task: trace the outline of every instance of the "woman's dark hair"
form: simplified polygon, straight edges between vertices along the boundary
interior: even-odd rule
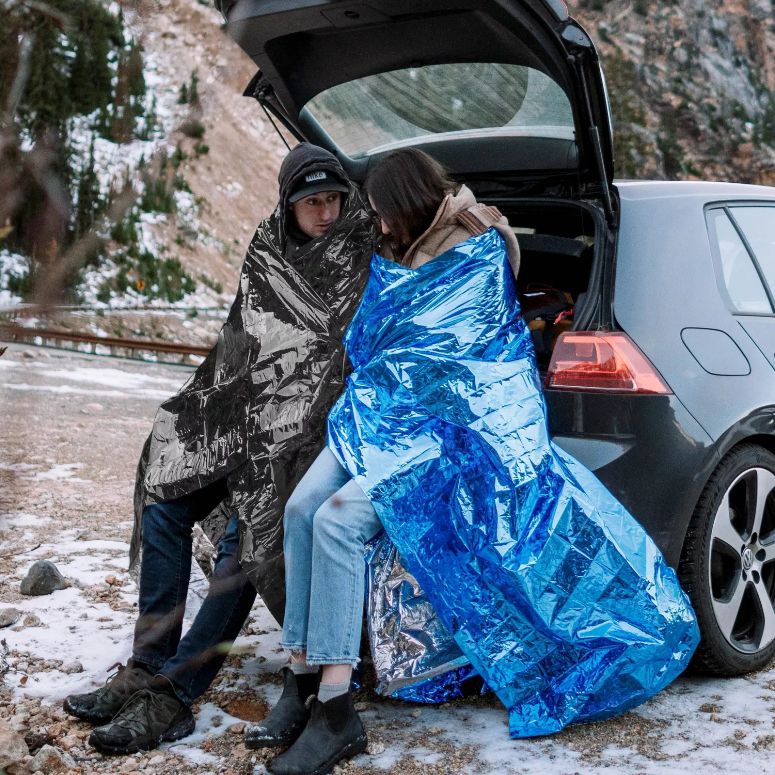
[[[457,186],[440,163],[424,152],[413,148],[396,150],[380,161],[368,175],[364,188],[379,216],[383,219],[391,231],[398,259],[405,251],[430,225],[444,197],[451,191],[456,190]]]

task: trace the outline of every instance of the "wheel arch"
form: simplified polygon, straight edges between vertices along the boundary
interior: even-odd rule
[[[722,496],[747,470],[748,466],[765,466],[775,473],[775,439],[771,433],[760,433],[741,437],[721,455],[702,491],[684,537],[678,569],[679,578],[695,609],[702,637],[692,663],[700,671],[718,675],[741,675],[761,668],[775,656],[775,645],[771,634],[759,651],[748,653],[730,640],[731,632],[725,634],[714,613],[715,600],[723,600],[724,595],[715,596],[710,590],[709,574],[730,574],[713,562],[712,543],[715,532],[716,515]],[[755,547],[763,548],[758,539],[758,528],[748,534],[735,527],[738,534],[734,537],[745,547],[751,541],[751,559],[759,556]],[[764,568],[760,568],[762,585],[755,566],[752,579],[760,590],[751,594],[760,596],[763,584],[770,597],[769,605],[773,604],[770,584],[764,582]],[[755,634],[755,613],[749,611],[752,618],[740,620]],[[750,636],[745,628],[736,635],[742,642]],[[743,581],[735,580],[734,584],[746,584],[753,588],[742,569]],[[738,546],[724,536],[721,540],[729,546]],[[764,637],[767,633],[765,620],[763,633],[754,637]],[[743,611],[738,601],[738,614]],[[737,505],[750,502],[746,498]],[[765,557],[759,557],[760,562],[765,563]],[[735,629],[739,621],[734,618]]]
[[[703,467],[705,471],[704,479],[696,491],[696,497],[681,529],[680,536],[680,543],[672,544],[668,559],[675,568],[683,555],[686,536],[690,522],[709,483],[724,459],[741,446],[751,444],[759,446],[775,454],[775,406],[770,406],[753,413],[733,425],[723,434],[712,448],[712,454]]]

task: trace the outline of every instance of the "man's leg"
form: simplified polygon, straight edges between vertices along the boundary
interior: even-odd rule
[[[180,498],[148,506],[143,511],[142,559],[139,589],[139,615],[135,629],[133,649],[133,662],[142,664],[154,672],[158,672],[177,651],[180,639],[190,576],[192,553],[192,532],[194,524],[208,515],[228,494],[224,480],[220,480],[208,486]]]
[[[228,493],[224,481],[219,481],[181,498],[147,506],[144,510],[142,527],[143,551],[139,595],[140,614],[136,627],[132,659],[109,678],[105,685],[92,692],[68,696],[63,703],[64,709],[72,715],[95,724],[103,724],[113,718],[130,696],[149,685],[154,674],[177,649],[189,578],[192,547],[192,529],[195,522],[207,516]]]
[[[239,561],[239,536],[237,515],[233,514],[218,547],[218,554],[208,593],[190,628],[180,642],[175,654],[157,671],[170,682],[177,697],[187,705],[191,705],[208,688],[221,666],[249,613],[256,596],[256,591],[241,567]]]
[[[160,742],[178,740],[194,731],[195,722],[189,705],[208,688],[247,616],[257,594],[239,565],[238,515],[234,514],[220,543],[216,565],[208,593],[187,634],[179,643],[177,651],[154,676],[147,687],[130,698],[110,723],[93,731],[88,741],[101,752],[111,754],[125,754],[156,747]]]

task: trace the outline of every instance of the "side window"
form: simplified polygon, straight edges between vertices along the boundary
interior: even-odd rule
[[[731,211],[733,217],[742,231],[752,250],[771,293],[775,294],[775,207],[755,206],[733,207]]]
[[[724,210],[720,209],[708,210],[708,221],[716,241],[721,262],[722,278],[729,297],[737,312],[752,314],[767,314],[773,311],[758,273],[744,244],[737,231]]]

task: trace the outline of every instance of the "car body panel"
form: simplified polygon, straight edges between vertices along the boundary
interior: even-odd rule
[[[689,183],[631,183],[618,186],[621,205],[619,239],[615,270],[614,313],[618,325],[633,338],[681,401],[714,440],[721,438],[729,429],[760,408],[775,402],[775,378],[772,365],[740,325],[745,316],[733,315],[719,289],[705,217],[705,206],[715,202],[760,200],[775,202],[775,192],[772,188],[727,184]],[[722,375],[709,373],[684,344],[681,335],[686,328],[703,328],[724,332],[740,350],[750,366],[750,374]],[[668,234],[660,235],[659,224],[681,224]]]
[[[738,315],[737,317],[738,323],[756,345],[773,368],[775,368],[775,317],[771,316]]]
[[[718,460],[710,437],[674,395],[624,395],[547,389],[545,393],[548,411],[549,428],[553,441],[593,471],[645,528],[672,566],[677,565],[686,528],[698,498]]]
[[[747,440],[775,450],[775,376],[772,365],[743,327],[754,318],[733,314],[718,282],[705,215],[707,205],[718,202],[775,201],[775,189],[731,184],[632,182],[617,184],[621,215],[615,266],[613,308],[616,324],[634,340],[673,391],[673,396],[604,395],[580,391],[546,390],[550,427],[556,442],[593,470],[650,533],[672,565],[678,563],[688,523],[706,483],[725,453]],[[686,343],[686,332],[700,330],[722,337],[726,347],[735,348],[735,364],[723,367],[697,341]],[[756,316],[756,322],[763,326],[775,322],[772,316]],[[664,231],[660,224],[676,224]],[[719,374],[712,371],[732,371],[736,374]]]

